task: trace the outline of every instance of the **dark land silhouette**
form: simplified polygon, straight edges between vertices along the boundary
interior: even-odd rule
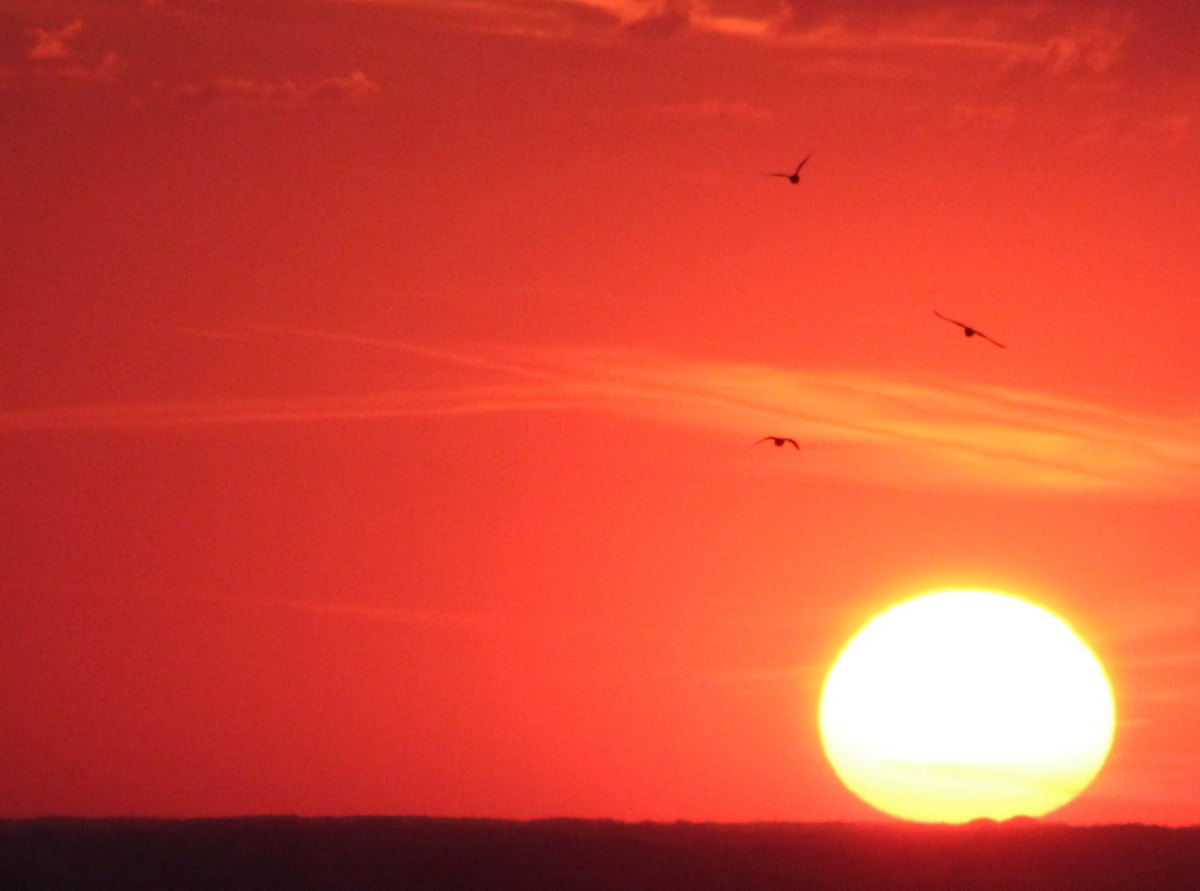
[[[1200,829],[1129,825],[1079,827],[1031,821],[981,822],[956,827],[909,824],[795,824],[630,823],[571,819],[528,821],[402,817],[320,818],[258,817],[189,820],[52,818],[0,821],[0,889],[498,889],[620,889],[626,891],[677,889],[803,889],[807,891],[993,891],[1116,891],[1177,891],[1200,888]]]

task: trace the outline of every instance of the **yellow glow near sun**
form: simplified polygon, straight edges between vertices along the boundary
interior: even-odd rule
[[[839,777],[860,799],[889,814],[913,821],[960,823],[981,817],[1004,819],[1019,815],[1040,816],[1073,800],[1098,773],[1111,747],[1115,713],[1112,691],[1100,661],[1066,623],[1044,609],[1012,596],[980,591],[941,591],[903,602],[872,619],[844,648],[829,673],[822,692],[819,713],[820,732],[826,754]]]

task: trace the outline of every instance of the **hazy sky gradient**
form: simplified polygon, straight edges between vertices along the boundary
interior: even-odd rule
[[[0,502],[3,506],[0,703],[10,735],[0,745],[0,813],[405,813],[733,820],[877,818],[840,785],[819,749],[815,708],[822,676],[852,632],[892,601],[938,587],[993,587],[1056,610],[1092,644],[1116,686],[1119,724],[1112,759],[1090,791],[1056,815],[1070,821],[1199,823],[1200,660],[1200,404],[1196,396],[1200,221],[1198,13],[1186,4],[525,0],[357,2],[0,2]],[[934,317],[936,309],[1007,344],[1000,350]],[[797,437],[802,451],[753,445],[766,434]],[[798,186],[762,174],[790,170],[811,152]]]

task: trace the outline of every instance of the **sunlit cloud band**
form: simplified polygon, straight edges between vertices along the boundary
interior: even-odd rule
[[[386,349],[445,371],[434,379],[446,383],[369,392],[304,397],[126,402],[21,409],[0,413],[0,431],[135,429],[234,424],[396,419],[441,415],[571,410],[627,417],[689,429],[713,441],[754,439],[767,434],[795,436],[806,448],[819,446],[820,459],[792,461],[794,468],[901,486],[963,486],[1061,491],[1124,491],[1158,495],[1185,494],[1200,486],[1200,418],[1135,412],[1074,398],[994,386],[908,379],[858,371],[818,371],[756,364],[697,360],[643,351],[573,347],[438,347],[330,332],[261,327],[245,329],[249,349],[257,336],[314,339],[362,349]]]

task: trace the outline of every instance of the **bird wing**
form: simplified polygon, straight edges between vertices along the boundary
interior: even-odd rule
[[[935,309],[934,313],[937,317],[957,325],[965,330],[970,327],[959,321],[943,315]]]
[[[775,437],[767,436],[754,443],[757,444],[761,444],[765,442],[772,441],[772,443]]]
[[[953,323],[967,331],[983,338],[993,344],[1003,349],[1007,346],[999,342],[984,333],[965,324],[959,321],[943,315],[935,309],[934,311],[935,315],[942,319]]]
[[[811,156],[811,154],[803,159],[797,166],[794,175],[798,175],[801,169],[807,162]]]
[[[764,175],[775,177],[779,177],[790,178],[790,175],[785,173],[765,173]]]
[[[799,452],[799,446],[796,440],[792,438],[785,438],[784,442],[791,443]]]

